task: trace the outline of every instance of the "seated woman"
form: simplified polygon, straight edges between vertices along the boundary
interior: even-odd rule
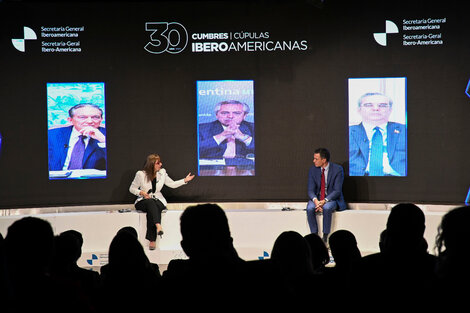
[[[138,197],[135,202],[136,209],[147,213],[147,226],[146,239],[150,241],[149,249],[153,251],[156,247],[156,239],[157,235],[163,236],[163,231],[161,223],[161,212],[166,208],[167,202],[161,192],[163,185],[173,188],[177,188],[190,182],[195,176],[190,173],[183,179],[173,181],[162,167],[162,163],[159,154],[150,154],[147,158],[144,168],[136,173],[135,177],[129,189],[130,192]]]

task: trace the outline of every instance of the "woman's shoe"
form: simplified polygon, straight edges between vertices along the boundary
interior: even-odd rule
[[[157,235],[161,236],[160,237],[161,239],[164,233],[161,229],[160,231],[158,231]]]
[[[156,248],[156,241],[150,241],[149,248],[149,250],[155,250]]]

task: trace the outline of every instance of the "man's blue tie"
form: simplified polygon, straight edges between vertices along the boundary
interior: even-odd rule
[[[370,159],[369,176],[383,176],[383,154],[384,150],[383,137],[379,127],[374,127],[374,133],[372,139],[371,152]]]
[[[83,158],[85,149],[84,136],[80,135],[78,140],[73,149],[71,155],[70,163],[69,164],[68,169],[72,170],[73,169],[82,169],[83,167]]]

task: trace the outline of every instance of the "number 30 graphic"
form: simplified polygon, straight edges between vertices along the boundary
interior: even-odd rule
[[[157,54],[167,52],[172,54],[176,54],[182,52],[185,48],[188,42],[188,34],[184,26],[179,23],[175,22],[167,23],[169,22],[147,22],[145,25],[145,30],[151,32],[152,32],[150,36],[151,41],[145,45],[144,49],[150,53]]]

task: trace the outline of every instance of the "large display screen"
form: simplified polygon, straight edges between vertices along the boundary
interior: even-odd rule
[[[407,134],[406,111],[406,77],[399,78],[350,78],[348,82],[349,92],[349,176],[407,176]]]
[[[223,80],[225,81],[197,81],[197,90],[198,166],[198,176],[255,176],[255,135],[254,112],[254,88],[252,80],[240,81]]]
[[[106,138],[105,115],[105,94],[104,83],[47,83],[47,89],[48,157],[49,179],[73,179],[106,178]]]

